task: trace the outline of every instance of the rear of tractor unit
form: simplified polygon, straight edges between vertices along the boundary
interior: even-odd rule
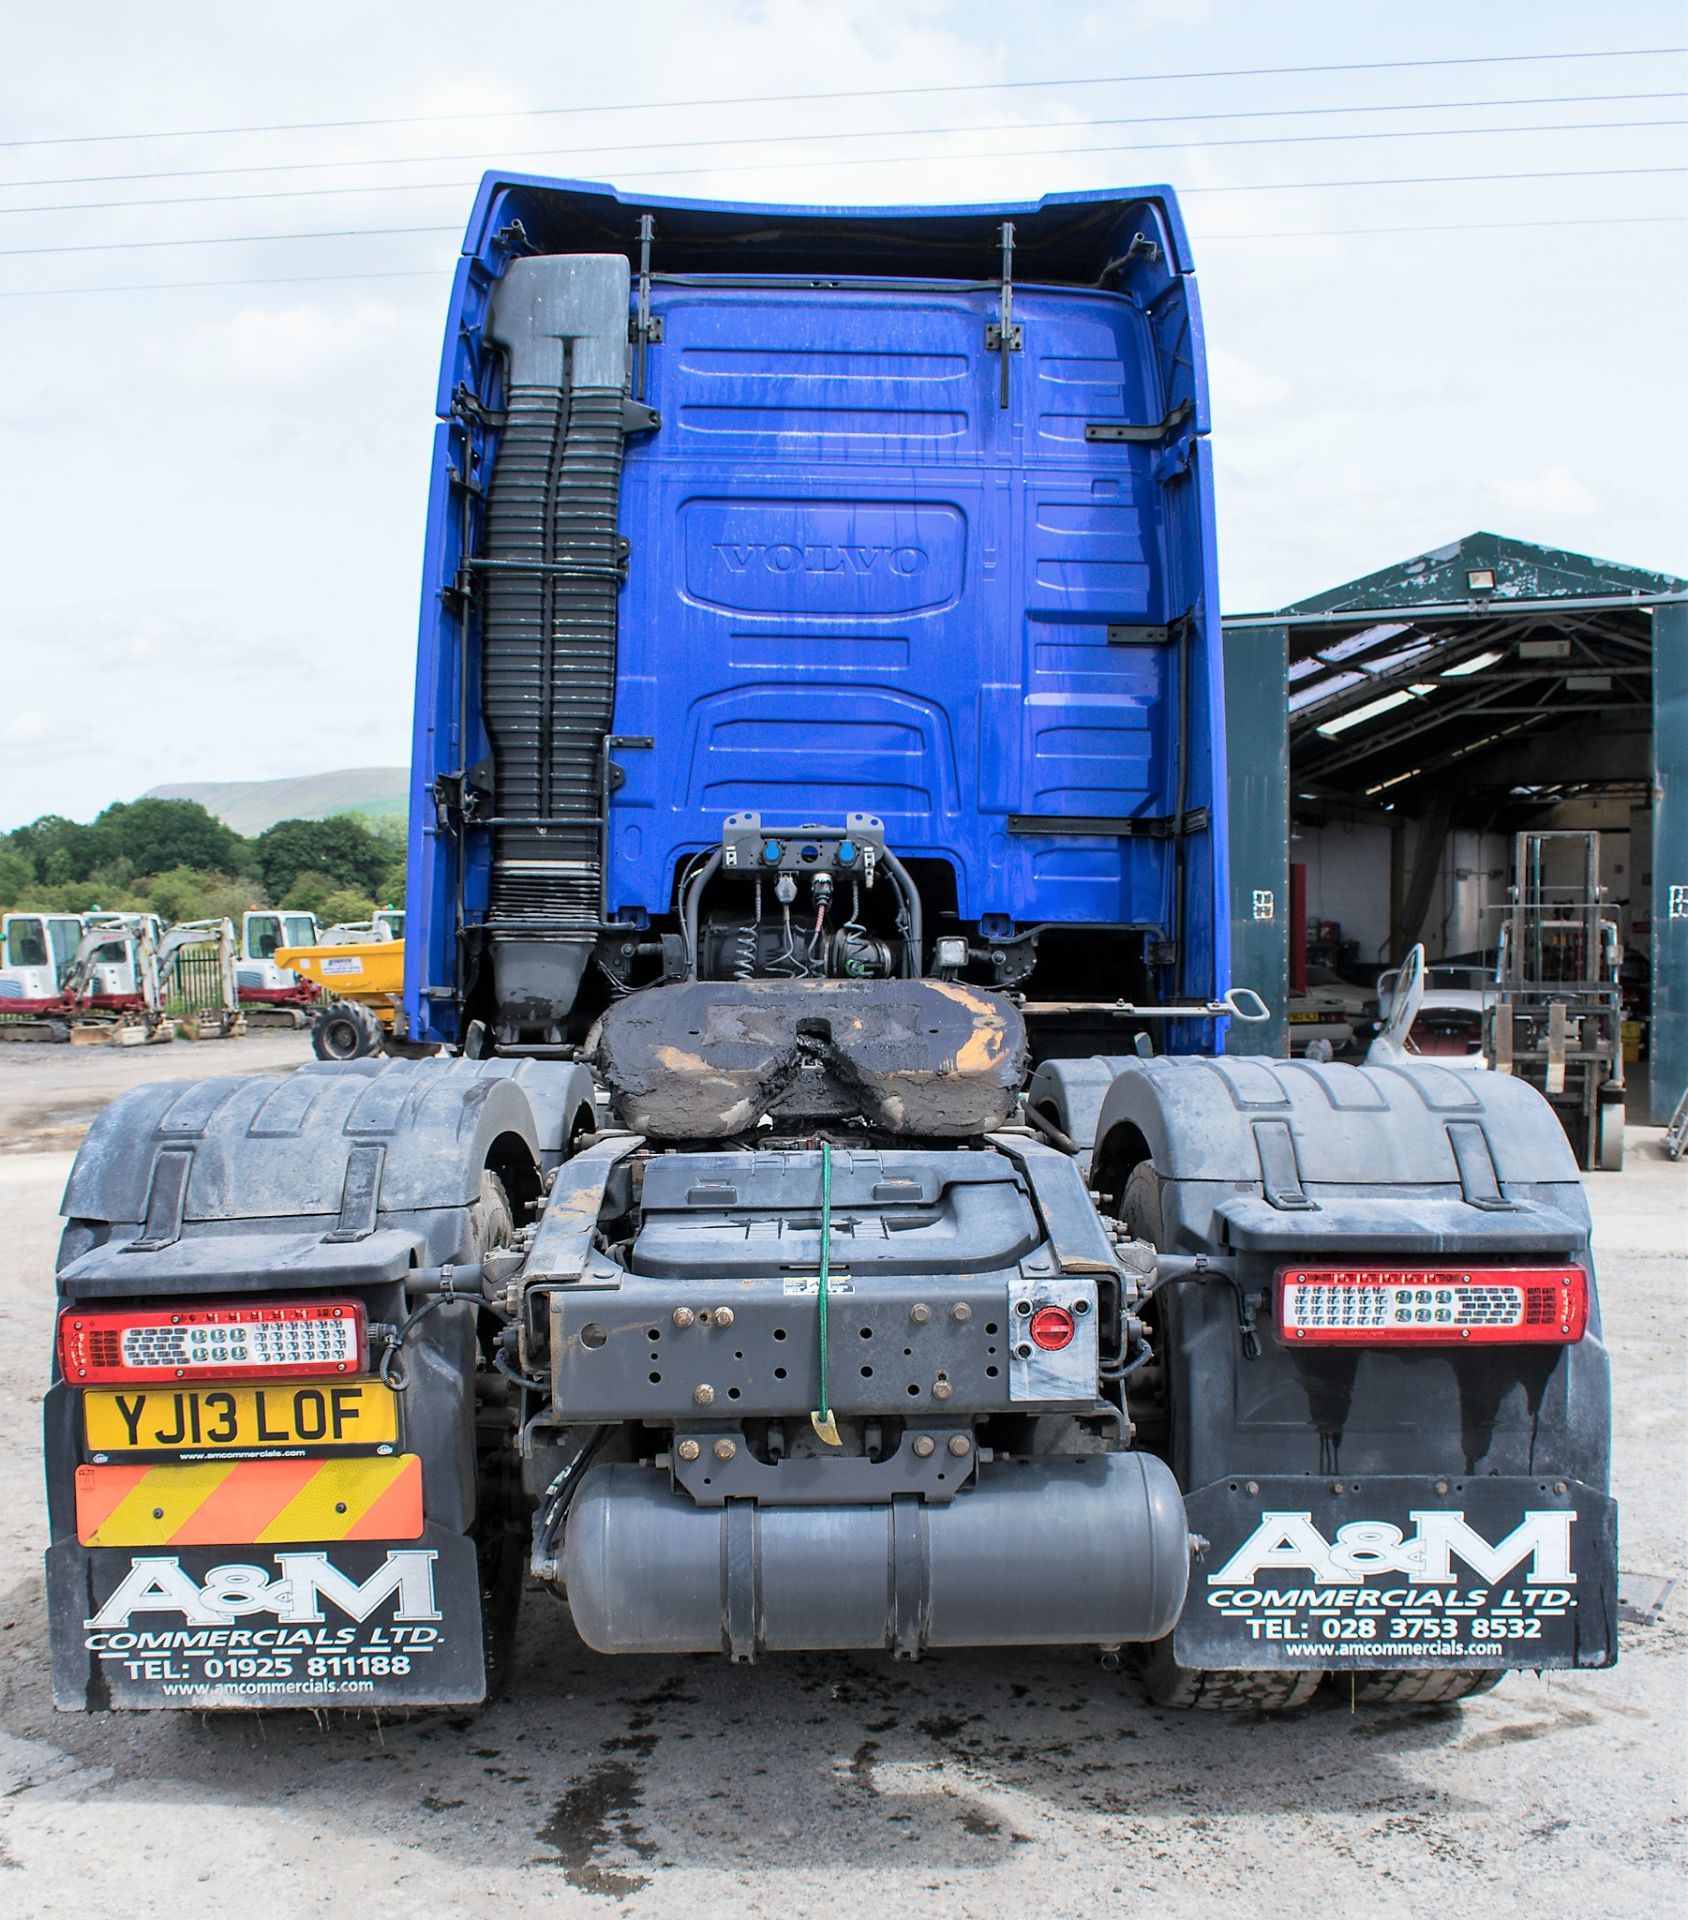
[[[553,1587],[604,1654],[1079,1644],[1136,1654],[1154,1698],[1181,1705],[1290,1706],[1333,1674],[1357,1699],[1457,1700],[1514,1667],[1606,1666],[1615,1658],[1614,1508],[1607,1496],[1607,1380],[1582,1189],[1553,1111],[1516,1077],[1225,1058],[1225,1022],[1261,1011],[1228,972],[1224,741],[1202,338],[1185,234],[1168,190],[1069,195],[1011,207],[849,211],[626,200],[606,188],[498,176],[483,185],[453,292],[439,396],[416,705],[404,1029],[441,1054],[130,1092],[94,1126],[70,1179],[47,1435],[54,1684],[64,1706],[369,1706],[477,1702],[503,1674],[523,1584]]]

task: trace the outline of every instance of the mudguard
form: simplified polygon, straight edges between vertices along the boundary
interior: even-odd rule
[[[536,1192],[538,1175],[559,1163],[573,1134],[592,1124],[594,1087],[584,1067],[562,1063],[425,1059],[313,1064],[290,1074],[148,1084],[123,1096],[97,1117],[72,1168],[62,1209],[68,1220],[60,1251],[60,1291],[75,1296],[273,1286],[280,1270],[289,1286],[333,1286],[394,1279],[410,1267],[470,1258],[464,1223],[486,1166],[503,1172],[518,1202]]]
[[[1276,1666],[1341,1670],[1523,1666],[1537,1669],[1610,1666],[1617,1652],[1616,1507],[1602,1492],[1581,1483],[1535,1476],[1368,1476],[1351,1480],[1287,1476],[1214,1482],[1186,1499],[1187,1523],[1203,1543],[1193,1563],[1188,1599],[1173,1636],[1175,1656],[1182,1665],[1210,1670]]]
[[[474,1415],[474,1309],[460,1301],[433,1311],[403,1347],[400,1448],[419,1461],[423,1524],[413,1537],[366,1538],[334,1531],[345,1523],[328,1520],[319,1538],[235,1541],[200,1526],[197,1512],[178,1535],[147,1545],[85,1546],[78,1535],[78,1483],[84,1459],[105,1460],[85,1446],[80,1393],[57,1377],[44,1398],[43,1420],[50,1535],[46,1564],[55,1703],[62,1709],[469,1705],[485,1695]],[[197,1458],[202,1472],[240,1474],[246,1463],[178,1455],[120,1460],[107,1470],[139,1475]],[[407,1310],[401,1287],[364,1292],[372,1316],[392,1320]],[[337,1462],[283,1456],[281,1465],[333,1474]],[[226,1478],[212,1500],[233,1490]]]
[[[1114,1080],[1134,1056],[1092,1056],[1083,1058],[1046,1060],[1037,1067],[1027,1087],[1027,1105],[1051,1120],[1081,1149],[1077,1157],[1081,1170],[1087,1172],[1103,1105]]]
[[[373,1321],[407,1329],[387,1381],[398,1389],[398,1442],[372,1451],[415,1457],[421,1509],[393,1534],[322,1495],[320,1537],[217,1531],[204,1520],[250,1465],[304,1475],[292,1499],[338,1463],[306,1446],[217,1455],[172,1449],[106,1457],[87,1444],[81,1393],[55,1374],[43,1408],[50,1533],[47,1568],[55,1700],[64,1708],[463,1705],[486,1694],[475,1417],[476,1309],[467,1300],[437,1302],[418,1320],[403,1285],[409,1268],[476,1258],[482,1170],[499,1172],[519,1207],[595,1114],[591,1077],[578,1065],[424,1060],[315,1065],[292,1074],[145,1086],[115,1103],[97,1120],[70,1175],[59,1279],[61,1302],[332,1290],[355,1292]],[[184,1461],[215,1478],[175,1531],[129,1523],[138,1546],[82,1545],[77,1492],[83,1474],[135,1476],[125,1500],[144,1509],[148,1473],[181,1474]]]
[[[1153,1310],[1168,1383],[1168,1450],[1200,1547],[1173,1652],[1188,1667],[1605,1666],[1616,1658],[1616,1513],[1608,1494],[1611,1389],[1594,1283],[1588,1208],[1562,1127],[1542,1096],[1512,1077],[1435,1068],[1191,1058],[1125,1062],[1102,1103],[1091,1184],[1117,1208],[1135,1165],[1154,1162],[1160,1252],[1218,1257],[1215,1272],[1179,1274],[1158,1287]],[[1274,1279],[1282,1263],[1331,1258],[1375,1262],[1576,1260],[1590,1273],[1587,1335],[1573,1345],[1293,1347],[1276,1330]]]
[[[1439,1233],[1485,1243],[1495,1237],[1483,1223],[1502,1220],[1501,1239],[1527,1232],[1566,1251],[1587,1245],[1589,1216],[1573,1155],[1551,1107],[1535,1090],[1512,1076],[1421,1066],[1381,1067],[1224,1057],[1126,1060],[1107,1090],[1097,1125],[1094,1187],[1109,1192],[1140,1159],[1152,1159],[1159,1174],[1169,1250],[1197,1251],[1237,1242],[1246,1218],[1268,1225],[1269,1215],[1232,1205],[1243,1189],[1276,1215],[1318,1217],[1320,1234],[1364,1234],[1367,1202],[1386,1203],[1389,1235],[1408,1229],[1398,1204],[1411,1188],[1413,1205],[1431,1204],[1413,1228],[1415,1253],[1459,1250],[1431,1243]]]

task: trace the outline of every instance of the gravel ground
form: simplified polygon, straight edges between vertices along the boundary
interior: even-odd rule
[[[210,1077],[224,1074],[289,1070],[313,1058],[308,1032],[270,1029],[234,1039],[193,1043],[181,1040],[141,1047],[90,1046],[25,1042],[0,1043],[0,1147],[9,1152],[75,1149],[95,1113],[120,1092],[146,1081]]]
[[[1688,1169],[1662,1160],[1656,1130],[1632,1129],[1628,1171],[1591,1180],[1616,1389],[1626,1595],[1624,1660],[1613,1672],[1540,1678],[1522,1673],[1465,1708],[1352,1712],[1336,1698],[1284,1719],[1181,1716],[1145,1706],[1133,1682],[1080,1652],[946,1654],[908,1668],[874,1656],[784,1658],[747,1670],[709,1659],[600,1660],[580,1647],[560,1605],[528,1595],[511,1698],[479,1715],[434,1713],[409,1721],[56,1715],[50,1701],[39,1557],[44,1541],[37,1413],[50,1329],[55,1209],[71,1160],[63,1134],[114,1088],[157,1074],[286,1065],[304,1056],[298,1036],[119,1055],[9,1049],[0,1055],[0,1119],[13,1148],[0,1163],[0,1202],[17,1254],[0,1300],[0,1914],[173,1916],[239,1901],[265,1913],[432,1916],[474,1911],[750,1916],[1297,1915],[1505,1915],[1654,1916],[1677,1908],[1683,1882],[1685,1589],[1652,1606],[1683,1565],[1684,1290],[1688,1277]]]

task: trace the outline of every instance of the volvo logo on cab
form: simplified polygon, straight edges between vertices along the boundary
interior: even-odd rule
[[[912,545],[802,544],[791,542],[715,542],[714,549],[731,571],[742,573],[758,567],[773,574],[871,575],[877,570],[907,578],[919,573],[928,565],[929,555],[924,548]]]

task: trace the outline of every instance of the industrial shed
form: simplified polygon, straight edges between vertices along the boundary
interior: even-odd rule
[[[1283,1052],[1294,911],[1303,899],[1311,949],[1361,974],[1396,962],[1419,939],[1431,958],[1490,949],[1507,891],[1513,834],[1527,827],[1597,827],[1601,833],[1601,879],[1626,945],[1651,959],[1651,1101],[1654,1119],[1665,1120],[1688,1082],[1688,581],[1490,533],[1481,532],[1274,612],[1227,617],[1225,627],[1231,753],[1234,975],[1264,991],[1275,1015],[1272,1027],[1232,1033],[1238,1049]],[[1631,1090],[1631,1117],[1647,1118],[1644,1081]]]

